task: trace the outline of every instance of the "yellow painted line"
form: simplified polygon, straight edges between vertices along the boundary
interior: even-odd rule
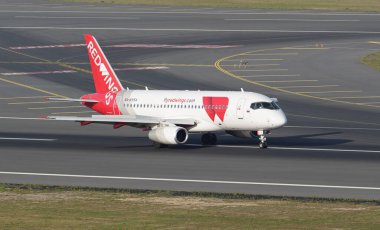
[[[367,43],[372,44],[380,44],[380,42],[378,41],[370,41]]]
[[[298,53],[244,53],[246,54],[241,54],[241,56],[251,55],[258,56],[272,56],[277,55],[275,56],[280,55],[298,55]]]
[[[269,77],[296,77],[301,75],[299,74],[283,74],[285,75],[279,74],[275,74],[273,75],[261,75],[245,76],[239,76],[237,77],[253,78]]]
[[[267,80],[263,81],[256,81],[254,82],[267,83],[285,83],[300,82],[316,82],[319,80],[276,80],[278,81],[274,80],[270,81],[272,80],[265,81]],[[279,87],[277,88],[281,88],[283,87]]]
[[[359,103],[365,105],[379,104],[380,104],[380,102],[369,102],[367,103]]]
[[[33,87],[22,84],[4,79],[0,78],[0,80],[4,81],[24,87],[38,91],[47,93],[47,94],[56,96],[57,97],[67,98],[68,97],[64,96],[50,92],[46,91]],[[26,54],[16,51],[0,47],[0,49],[13,53],[28,57],[34,59],[42,61],[48,63],[52,63],[52,62],[46,59],[41,58]],[[75,70],[80,72],[92,74],[92,72],[88,70],[81,68],[75,67],[69,64],[63,63],[58,61],[54,63],[60,66]],[[123,81],[125,82],[134,85],[142,87],[146,87],[139,84],[129,81]]]
[[[318,117],[305,115],[293,114],[287,113],[286,115],[297,117],[309,118],[313,119],[324,120],[332,121],[343,122],[349,123],[369,125],[373,125],[380,126],[380,124],[376,123],[365,122],[361,122],[349,120],[335,119],[322,117]]]
[[[20,83],[6,79],[2,78],[0,78],[0,82],[1,81],[12,84],[25,88],[36,91],[44,93],[50,95],[63,98],[68,98],[62,95],[51,92],[44,90],[31,86]]]
[[[329,97],[329,99],[367,99],[376,98],[380,98],[380,96],[349,96],[347,97]]]
[[[58,64],[54,62],[27,62],[11,61],[0,61],[0,64]]]
[[[123,82],[137,86],[144,88],[147,86],[145,85],[144,85],[133,82],[125,80],[121,80],[119,81]],[[152,89],[153,89],[155,88],[149,87],[147,88]]]
[[[27,57],[38,60],[48,63],[51,63],[51,61],[49,61],[49,60],[37,57],[23,53],[13,50],[8,49],[3,47],[0,47],[0,49],[6,51],[17,54]]]
[[[111,65],[124,65],[141,66],[162,66],[179,67],[214,67],[213,65],[203,64],[173,64],[165,63],[167,64],[159,63],[115,63]]]
[[[253,69],[251,70],[246,69],[242,70],[232,70],[230,71],[239,72],[259,72],[274,71],[288,71],[288,69]]]
[[[161,66],[180,67],[214,67],[214,65],[208,64],[189,64],[177,63],[179,64],[173,63],[112,63],[113,67],[114,65],[137,66]],[[60,63],[70,65],[89,65],[89,63],[81,62],[58,62]]]
[[[272,87],[272,86],[250,80],[241,76],[238,76],[226,70],[221,67],[221,62],[223,62],[229,59],[233,59],[238,57],[242,55],[243,54],[252,53],[252,50],[251,52],[240,53],[224,57],[221,58],[215,61],[214,65],[216,69],[225,74],[231,77],[247,83],[253,84],[259,86],[269,89],[291,94],[299,96],[304,97],[320,100],[334,102],[346,104],[351,105],[357,105],[369,107],[376,107],[374,106],[368,105],[364,105],[357,103],[350,102],[337,100],[321,97],[319,97],[314,95],[304,94],[297,92],[291,91],[284,89],[280,89],[276,87]],[[263,50],[259,50],[253,51],[254,52],[259,52],[272,51],[277,49],[261,49]]]
[[[58,107],[36,107],[28,108],[28,109],[33,110],[37,110],[52,109],[59,109],[74,108],[84,108],[84,106],[65,106],[61,107],[57,106]]]
[[[72,101],[43,101],[39,102],[21,102],[7,103],[11,105],[16,105],[31,104],[43,104],[58,103],[72,103]]]
[[[337,87],[340,85],[311,85],[313,86],[308,85],[306,86],[293,86],[277,87],[278,88],[286,89],[297,88],[317,88],[332,87]]]
[[[221,65],[225,67],[227,66],[231,66],[243,68],[246,67],[253,67],[268,66],[278,66],[282,64],[260,64],[248,65],[247,63],[247,65],[239,63],[238,64],[230,65]]]
[[[230,64],[222,65],[220,66],[227,67],[234,67],[239,68],[252,67],[263,66],[267,66],[271,65],[273,66],[282,65],[280,64],[270,64],[254,65],[248,65],[250,64],[245,65],[238,63],[234,64]]]
[[[297,92],[295,93],[304,94],[318,94],[333,93],[350,93],[363,92],[361,91],[321,91],[319,92]]]
[[[286,59],[270,59],[272,58],[266,59],[249,59],[243,58],[245,59],[235,59],[223,60],[223,62],[232,61],[282,61]]]
[[[329,48],[325,48],[311,47],[286,47],[284,48],[279,48],[282,50],[329,50]]]
[[[50,95],[45,95],[47,96],[34,96],[18,97],[8,97],[0,98],[0,100],[10,100],[25,99],[30,99],[41,98],[45,98],[49,96]]]
[[[96,114],[96,112],[94,111],[76,111],[78,112],[72,111],[74,112],[58,112],[50,113],[54,115],[65,114],[77,114],[88,113],[92,113]]]

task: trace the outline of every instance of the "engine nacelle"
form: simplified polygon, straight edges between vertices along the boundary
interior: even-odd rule
[[[252,138],[254,136],[254,132],[252,131],[227,131],[225,132],[233,136],[241,138]]]
[[[186,142],[188,138],[188,131],[184,128],[176,126],[170,126],[166,127],[159,127],[150,131],[149,131],[148,135],[149,139],[155,142],[163,144],[182,144]]]

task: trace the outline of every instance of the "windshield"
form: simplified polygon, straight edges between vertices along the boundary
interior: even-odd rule
[[[267,109],[274,110],[278,110],[281,108],[274,102],[255,102],[257,103],[252,103],[251,105],[251,109],[255,110],[260,109]]]

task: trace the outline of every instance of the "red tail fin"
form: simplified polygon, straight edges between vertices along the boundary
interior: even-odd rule
[[[115,92],[122,91],[123,87],[120,82],[103,52],[95,38],[95,37],[89,34],[86,34],[85,37],[90,62],[95,86],[96,92],[104,94],[110,91]]]

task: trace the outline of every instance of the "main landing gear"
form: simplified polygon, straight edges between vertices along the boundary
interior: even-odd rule
[[[268,147],[266,139],[266,134],[269,134],[269,131],[258,131],[254,133],[256,134],[255,135],[259,138],[259,147],[260,149],[264,149]]]
[[[217,141],[217,136],[213,133],[206,133],[202,135],[201,140],[202,145],[215,145]]]

